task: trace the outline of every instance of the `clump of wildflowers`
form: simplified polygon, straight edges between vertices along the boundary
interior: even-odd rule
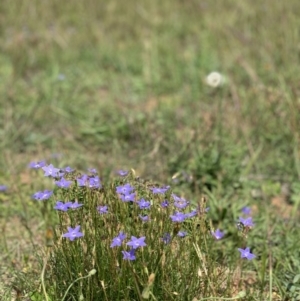
[[[49,208],[56,213],[58,222],[55,226],[55,238],[54,247],[51,251],[50,269],[60,290],[67,291],[69,283],[74,282],[73,278],[96,268],[98,277],[90,278],[88,282],[74,285],[70,291],[70,299],[80,291],[85,300],[139,300],[140,293],[137,287],[144,287],[143,293],[149,289],[150,285],[145,287],[149,277],[149,271],[155,273],[159,281],[151,285],[151,289],[159,291],[161,295],[159,300],[170,300],[174,297],[168,292],[174,292],[180,287],[184,288],[180,293],[181,300],[190,300],[189,289],[196,295],[202,296],[202,289],[198,281],[189,281],[195,272],[195,266],[188,263],[188,258],[195,258],[194,245],[198,244],[203,249],[216,243],[212,237],[218,240],[224,237],[224,233],[220,230],[212,231],[207,214],[209,208],[205,208],[205,201],[197,206],[193,202],[175,194],[170,186],[160,186],[139,181],[131,172],[119,172],[120,176],[107,185],[102,183],[95,169],[89,169],[87,174],[78,172],[70,167],[60,168],[38,162],[31,165],[36,169],[42,169],[46,177],[53,182],[55,189],[36,192],[33,196],[34,200],[42,201],[52,204]],[[243,258],[252,259],[256,256],[250,252],[250,248],[239,249]],[[246,216],[239,219],[244,228],[251,227],[252,217]],[[60,292],[57,290],[55,300],[61,300]],[[85,292],[80,290],[85,286],[90,288]],[[159,289],[161,285],[165,286],[164,290]],[[175,278],[170,277],[171,273]]]

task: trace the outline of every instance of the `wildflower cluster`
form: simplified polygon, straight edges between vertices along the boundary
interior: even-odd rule
[[[147,269],[154,271],[161,270],[157,274],[164,277],[170,287],[167,291],[173,291],[172,285],[177,285],[176,279],[169,283],[168,277],[181,256],[186,257],[194,249],[190,247],[192,243],[202,243],[208,238],[213,244],[213,239],[220,240],[225,234],[219,229],[212,231],[207,220],[208,209],[203,201],[196,204],[174,193],[170,186],[158,186],[154,184],[144,183],[135,178],[133,174],[122,170],[118,172],[119,177],[107,185],[103,185],[95,169],[89,169],[87,173],[79,173],[70,167],[62,168],[57,168],[43,161],[29,163],[29,167],[33,169],[40,169],[44,172],[44,176],[53,179],[54,189],[38,191],[31,196],[35,201],[46,201],[57,212],[58,224],[55,228],[55,247],[52,251],[51,271],[55,276],[58,283],[62,286],[66,285],[65,276],[84,274],[88,270],[97,269],[97,276],[109,283],[112,291],[118,288],[117,283],[122,275],[127,275],[123,280],[125,287],[132,286],[135,276],[129,277],[128,265],[135,264],[134,270],[139,271],[141,279],[147,277]],[[190,274],[194,272],[193,265],[186,265],[184,279],[188,280]],[[239,221],[246,227],[251,227],[251,220],[247,217]],[[250,260],[252,254],[246,249],[242,255]],[[104,295],[95,289],[94,293],[101,299]],[[96,278],[94,286],[99,288],[102,284]],[[202,287],[195,282],[194,291]],[[132,298],[124,292],[124,299],[128,300]],[[64,266],[66,271],[60,268]],[[92,296],[89,300],[94,300]]]

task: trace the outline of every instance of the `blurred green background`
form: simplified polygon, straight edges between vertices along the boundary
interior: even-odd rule
[[[299,2],[295,0],[287,1],[156,1],[94,1],[14,1],[2,0],[0,10],[0,23],[1,41],[0,45],[1,165],[2,173],[16,171],[17,166],[23,166],[31,159],[50,159],[52,154],[63,154],[63,162],[79,168],[88,165],[98,167],[107,174],[114,168],[133,167],[143,173],[161,180],[180,169],[196,168],[195,156],[213,150],[219,155],[236,158],[235,164],[249,164],[247,173],[255,169],[261,173],[271,175],[299,177],[299,58]],[[218,71],[227,77],[227,85],[219,89],[213,89],[205,85],[205,76],[212,71]]]

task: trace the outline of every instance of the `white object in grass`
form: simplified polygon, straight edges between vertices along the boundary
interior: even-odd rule
[[[211,72],[206,78],[206,84],[210,86],[215,88],[220,86],[224,84],[224,76],[218,72]]]

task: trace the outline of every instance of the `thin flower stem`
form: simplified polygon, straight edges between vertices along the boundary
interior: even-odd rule
[[[46,256],[44,262],[43,268],[41,274],[41,283],[43,291],[45,298],[46,301],[50,300],[48,299],[48,295],[46,291],[44,280],[44,277],[47,264],[48,260],[49,252],[49,248],[47,248]]]
[[[90,277],[96,273],[96,272],[97,271],[93,270],[91,271],[90,271],[88,275],[81,277],[77,278],[74,282],[70,284],[63,297],[61,301],[65,301],[64,300],[66,297],[69,291],[74,284],[78,281],[82,279],[84,279]]]

